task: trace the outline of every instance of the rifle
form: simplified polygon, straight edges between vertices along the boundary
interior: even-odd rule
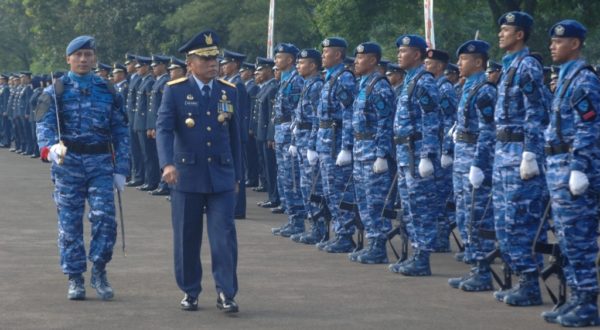
[[[342,200],[339,205],[339,209],[354,213],[353,214],[353,219],[341,225],[347,230],[354,226],[355,226],[358,231],[357,238],[357,242],[355,252],[363,249],[364,245],[364,226],[360,218],[360,215],[358,207],[356,203],[347,202]],[[344,195],[353,179],[353,174],[351,174],[345,186],[342,196]]]
[[[58,159],[57,163],[58,165],[62,165],[63,164],[67,149],[62,140],[61,127],[60,116],[59,111],[60,113],[60,108],[58,103],[56,89],[57,86],[55,82],[53,82],[54,86],[52,89],[53,94],[52,95],[55,107],[56,118],[57,128],[57,134],[59,142],[60,146],[61,144],[61,149],[65,151],[63,155],[58,155]],[[52,71],[51,74],[51,79],[54,80],[54,76]]]
[[[309,197],[309,201],[318,205],[320,210],[315,214],[310,215],[311,220],[316,224],[319,218],[324,218],[326,227],[326,231],[322,241],[328,241],[330,237],[330,224],[332,217],[325,198],[326,197],[315,194],[316,186],[321,173],[319,169],[316,175],[313,173],[311,192]]]
[[[391,196],[398,178],[398,173],[396,173],[394,177],[385,200],[384,203],[384,207],[382,211],[382,217],[392,220],[397,219],[399,220],[399,225],[389,231],[386,235],[388,243],[398,261],[401,262],[408,258],[408,244],[409,240],[408,235],[406,228],[406,225],[403,220],[401,214],[402,210],[394,210],[394,203],[391,203],[392,207],[391,209],[385,207],[389,204]],[[399,254],[396,249],[391,240],[399,235],[401,239],[401,253]]]

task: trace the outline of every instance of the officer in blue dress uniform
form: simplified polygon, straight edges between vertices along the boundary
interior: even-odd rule
[[[167,69],[168,69],[170,77],[170,80],[173,80],[181,78],[185,76],[187,72],[186,63],[182,60],[172,56],[169,65]]]
[[[206,30],[196,35],[178,50],[187,55],[187,64],[192,75],[167,83],[157,121],[157,142],[160,164],[163,171],[163,179],[171,185],[171,210],[174,235],[174,253],[175,275],[178,286],[185,294],[180,306],[185,310],[197,310],[198,297],[201,292],[202,268],[200,258],[200,250],[203,227],[203,216],[206,212],[208,236],[211,248],[212,269],[217,293],[217,307],[227,312],[238,312],[238,306],[234,299],[238,290],[237,275],[237,241],[234,217],[237,190],[242,179],[240,141],[237,114],[237,95],[235,85],[223,80],[217,80],[218,70],[219,38],[213,30]]]
[[[128,78],[129,83],[126,100],[126,108],[128,116],[128,121],[130,136],[131,173],[129,182],[127,182],[127,186],[136,187],[144,184],[144,166],[142,150],[137,137],[137,134],[134,128],[135,122],[136,110],[137,90],[142,80],[136,69],[137,63],[137,55],[127,53],[126,56],[126,60],[125,65],[127,66]]]
[[[114,86],[116,90],[121,96],[124,101],[127,97],[128,89],[128,81],[127,70],[125,65],[118,63],[114,63],[112,72],[113,78]]]
[[[456,118],[457,96],[452,84],[444,74],[444,72],[449,63],[449,54],[440,50],[431,49],[427,51],[427,56],[425,63],[426,70],[435,76],[440,95],[440,101],[441,115],[439,136],[441,144],[441,162],[442,168],[439,183],[439,191],[440,195],[443,218],[438,219],[438,236],[435,243],[434,251],[439,252],[450,252],[450,246],[449,238],[450,232],[450,223],[454,221],[454,198],[452,184],[453,143],[450,131],[455,122]]]
[[[248,142],[246,146],[246,162],[247,167],[246,171],[247,175],[246,187],[256,188],[263,185],[264,177],[261,173],[260,161],[258,155],[256,137],[257,115],[254,111],[254,106],[256,101],[256,97],[260,89],[256,83],[254,77],[254,73],[256,68],[255,64],[247,62],[243,62],[240,71],[240,75],[245,86],[250,101],[248,115]]]
[[[406,72],[400,68],[398,64],[394,63],[389,63],[386,70],[386,76],[391,85],[394,90],[394,95],[395,93],[396,98],[400,95],[402,88],[403,83]]]
[[[141,152],[143,161],[143,166],[144,184],[136,189],[143,191],[151,191],[157,188],[160,180],[160,174],[153,167],[153,163],[151,157],[153,151],[156,147],[154,141],[150,141],[147,134],[147,118],[152,90],[155,80],[151,72],[152,57],[137,56],[137,62],[136,67],[140,76],[140,82],[136,89],[136,107],[134,123],[134,129],[136,133],[137,140],[141,148]]]
[[[600,117],[598,113],[600,102],[600,81],[592,69],[581,57],[581,53],[586,34],[586,28],[579,22],[572,20],[564,20],[555,24],[550,30],[551,41],[550,48],[553,61],[560,65],[560,70],[550,116],[550,124],[545,131],[546,178],[551,197],[553,218],[560,249],[567,261],[563,268],[568,286],[571,292],[570,299],[560,308],[541,314],[546,321],[572,327],[599,325],[597,301],[598,283],[595,259],[598,253],[598,175],[600,156],[598,141],[600,137]]]
[[[250,109],[250,98],[247,92],[244,82],[241,78],[239,71],[242,63],[246,57],[246,55],[227,50],[223,50],[223,58],[220,62],[224,75],[224,79],[236,86],[238,99],[238,107],[236,112],[239,119],[240,137],[242,145],[241,153],[242,157],[242,168],[243,178],[240,183],[235,212],[235,219],[245,219],[246,215],[246,194],[245,190],[246,186],[245,176],[246,170],[246,150],[248,142],[249,119]]]
[[[110,65],[102,63],[98,63],[97,67],[95,71],[97,75],[105,79],[108,79],[109,75],[109,74],[112,70],[112,68]]]
[[[502,76],[498,85],[498,97],[494,113],[496,129],[496,138],[493,179],[493,200],[496,236],[502,253],[506,255],[511,270],[519,276],[519,285],[510,290],[503,290],[493,293],[496,299],[510,305],[518,306],[541,305],[542,301],[538,276],[543,260],[541,255],[534,256],[531,248],[546,205],[546,184],[541,165],[543,161],[543,121],[546,113],[543,91],[543,76],[541,63],[529,53],[526,43],[532,30],[533,20],[529,14],[522,12],[508,12],[500,18],[499,46],[508,53],[502,59],[503,69]]]
[[[83,220],[86,202],[89,206],[88,218],[91,224],[91,238],[88,258],[93,264],[90,283],[102,300],[113,299],[114,292],[107,278],[106,267],[111,259],[117,233],[117,225],[115,219],[114,188],[123,191],[128,170],[128,130],[120,96],[109,82],[93,74],[90,69],[96,61],[95,38],[81,35],[70,42],[66,50],[67,61],[71,69],[68,74],[56,80],[53,86],[46,88],[40,98],[36,112],[38,144],[40,148],[42,161],[52,161],[51,176],[55,187],[53,196],[57,207],[58,219],[60,262],[63,273],[69,276],[68,298],[72,300],[85,300],[85,292],[83,273],[87,270],[86,254],[83,236]]]
[[[267,195],[267,200],[258,203],[259,206],[267,208],[280,206],[280,198],[277,186],[277,166],[274,146],[272,142],[274,138],[273,117],[273,107],[278,88],[278,83],[274,76],[274,60],[257,56],[256,62],[256,80],[260,88],[256,98],[255,111],[257,117],[256,132],[257,147],[259,154],[259,159],[262,159],[262,166],[265,180],[264,184]]]
[[[146,150],[148,154],[149,161],[146,168],[149,177],[159,181],[160,173],[158,157],[156,146],[156,121],[157,115],[162,99],[166,83],[170,80],[167,68],[170,58],[166,56],[156,55],[152,55],[152,63],[151,65],[155,81],[152,86],[151,91],[146,119],[146,140],[147,146]],[[161,196],[169,194],[169,189],[167,183],[160,179],[158,186],[155,190],[149,191],[149,195]]]
[[[10,92],[10,88],[8,84],[9,76],[5,74],[1,74],[0,77],[0,133],[1,137],[0,142],[0,147],[5,148],[10,147],[10,123],[7,116],[7,112],[8,100]]]

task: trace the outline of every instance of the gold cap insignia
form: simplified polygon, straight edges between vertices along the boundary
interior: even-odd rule
[[[468,46],[467,49],[469,52],[474,52],[476,48],[475,45],[472,44]]]
[[[356,49],[357,53],[362,53],[364,51],[364,47],[363,45],[359,45]]]
[[[205,39],[205,43],[208,45],[212,45],[213,43],[212,33],[211,35],[210,32],[207,36],[205,33],[204,37]]]
[[[403,45],[409,45],[411,40],[410,37],[407,36],[403,38],[402,41]]]
[[[511,13],[507,14],[505,18],[508,23],[514,23],[515,19],[515,15]]]
[[[322,44],[324,48],[325,47],[328,47],[330,45],[330,41],[329,39],[325,39]]]
[[[192,94],[188,94],[186,97],[186,99],[190,101],[194,100],[194,98]]]
[[[554,31],[555,35],[559,36],[563,36],[565,32],[565,30],[564,26],[560,25],[559,25],[555,27]]]

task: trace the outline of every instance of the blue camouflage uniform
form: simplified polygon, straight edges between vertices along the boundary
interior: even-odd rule
[[[347,138],[343,142],[342,133],[342,127],[347,125],[343,123],[348,121],[348,127],[351,127],[352,113],[356,83],[354,75],[346,69],[344,63],[340,63],[327,69],[323,86],[321,90],[319,104],[317,108],[318,126],[313,126],[311,142],[315,144],[308,148],[315,151],[319,154],[319,164],[324,196],[331,216],[332,228],[337,239],[341,237],[351,237],[355,231],[355,225],[343,226],[353,220],[354,216],[352,212],[340,209],[340,202],[354,202],[354,185],[351,179],[352,173],[352,165],[336,166],[336,157],[342,149],[352,150],[352,138],[351,129],[347,131]],[[327,38],[322,42],[322,47],[337,47],[346,48],[346,41],[340,38]],[[333,238],[330,243],[334,242]]]
[[[279,89],[276,97],[274,106],[275,142],[277,165],[277,181],[279,188],[279,194],[283,197],[286,213],[288,216],[288,227],[292,228],[293,234],[299,233],[304,231],[304,221],[307,215],[302,198],[300,183],[300,164],[297,158],[291,157],[288,151],[292,140],[291,124],[293,119],[293,113],[300,99],[301,90],[304,83],[302,78],[297,72],[294,67],[282,73]],[[282,44],[276,49],[276,53],[288,53],[295,57],[298,52],[297,48],[290,44]],[[289,231],[284,231],[286,237]]]
[[[595,261],[598,251],[597,235],[598,227],[598,193],[600,149],[598,143],[600,136],[600,119],[597,108],[600,103],[600,80],[583,59],[576,59],[561,64],[559,76],[550,114],[550,123],[545,131],[547,172],[546,177],[552,204],[552,216],[555,226],[554,231],[566,262],[563,266],[567,284],[571,290],[571,299],[558,310],[542,314],[547,321],[563,325],[574,326],[592,325],[598,323],[598,311],[597,307],[598,283]],[[573,20],[564,20],[554,25],[549,33],[553,38],[570,37],[579,38],[582,42],[585,37],[585,27]],[[590,188],[578,195],[573,195],[569,188],[572,171],[582,172],[589,178]]]
[[[92,73],[82,76],[70,72],[58,80],[64,87],[64,92],[57,96],[61,105],[59,112],[62,140],[68,149],[62,165],[52,164],[51,173],[55,185],[54,198],[58,211],[58,241],[62,271],[66,274],[80,274],[86,271],[86,254],[83,236],[83,217],[86,199],[89,206],[88,218],[91,223],[91,239],[88,259],[101,269],[111,260],[117,232],[113,191],[113,174],[127,175],[129,171],[128,164],[129,140],[125,113],[122,108],[121,99],[108,82]],[[40,111],[38,107],[37,137],[40,149],[44,150],[59,142],[57,127],[57,116],[53,98],[55,93],[54,85],[45,89],[40,99],[40,103],[45,103],[46,110]],[[114,148],[114,165],[110,145]]]
[[[394,122],[394,141],[396,145],[396,158],[398,169],[398,176],[404,178],[397,181],[404,184],[398,186],[399,196],[407,199],[410,216],[408,229],[416,260],[422,263],[424,271],[421,275],[429,275],[429,253],[434,250],[434,246],[437,235],[437,222],[442,216],[442,207],[443,203],[437,190],[439,186],[438,182],[442,173],[440,163],[441,144],[439,135],[441,114],[439,93],[435,79],[432,74],[426,72],[422,64],[407,70],[402,92],[398,99]],[[424,51],[426,43],[421,37],[413,35],[406,35],[398,38],[397,43],[398,47],[415,47]],[[427,177],[422,177],[415,168],[426,159],[430,159],[434,170],[433,174]],[[400,273],[413,275],[411,271],[400,271]],[[414,264],[407,264],[410,268]]]
[[[317,107],[318,108],[320,93],[324,83],[319,73],[312,76],[304,78],[304,84],[298,105],[294,111],[293,134],[292,138],[293,145],[297,147],[297,156],[300,167],[300,185],[304,207],[309,217],[315,216],[319,211],[319,206],[311,202],[311,193],[322,197],[322,184],[318,177],[319,175],[319,169],[317,165],[313,166],[309,163],[307,156],[307,152],[309,148],[314,146],[316,137],[312,133],[314,127],[318,127]],[[319,242],[325,233],[325,228],[324,219],[314,219],[313,227],[311,232]],[[307,49],[301,51],[298,58],[311,58],[319,65],[321,58],[321,54],[314,49]],[[301,237],[299,235],[296,239],[292,239],[300,241]]]
[[[393,205],[394,200],[389,198],[392,182],[391,166],[392,148],[394,104],[394,91],[384,75],[375,71],[361,77],[357,95],[354,101],[351,125],[354,140],[353,147],[353,169],[354,185],[360,217],[365,227],[366,235],[369,241],[369,246],[364,252],[356,257],[357,261],[364,263],[388,263],[387,256],[385,249],[387,234],[391,229],[391,221],[382,215],[386,203]],[[378,45],[371,43],[364,43],[357,47],[357,53],[377,53]],[[379,173],[374,172],[374,164],[377,159],[384,159],[389,165],[386,171]],[[369,50],[370,45],[376,45],[373,50]]]
[[[505,55],[502,60],[502,75],[498,84],[498,97],[494,113],[496,129],[496,137],[493,179],[493,200],[496,237],[502,252],[507,258],[511,270],[520,276],[520,285],[514,292],[499,291],[494,294],[496,298],[512,305],[531,304],[542,304],[537,276],[543,260],[541,255],[532,256],[532,244],[546,204],[546,188],[544,174],[540,167],[543,163],[543,146],[542,123],[544,116],[543,78],[542,67],[538,60],[528,54],[530,50],[526,47],[518,51]],[[521,179],[520,170],[524,151],[535,155],[540,174],[526,180]],[[504,15],[500,20],[500,24],[531,26],[533,20],[527,14],[510,12]]]

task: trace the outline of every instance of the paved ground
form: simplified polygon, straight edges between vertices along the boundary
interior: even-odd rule
[[[124,194],[127,247],[127,256],[122,256],[119,237],[114,257],[107,270],[116,294],[114,301],[104,302],[96,298],[93,289],[88,287],[88,301],[75,302],[66,300],[66,279],[60,272],[57,253],[55,208],[51,198],[52,189],[47,165],[0,148],[0,329],[182,329],[186,328],[209,329],[534,329],[555,328],[539,318],[540,312],[550,307],[549,298],[544,307],[514,308],[494,301],[491,293],[466,293],[449,288],[446,282],[448,277],[460,275],[468,268],[452,260],[450,253],[433,255],[433,276],[426,278],[408,278],[389,273],[384,265],[365,266],[349,262],[344,255],[334,255],[318,252],[314,246],[300,245],[270,234],[270,228],[283,222],[283,217],[274,215],[254,205],[262,195],[248,192],[248,219],[237,222],[239,245],[240,314],[228,316],[216,310],[214,286],[210,273],[210,260],[206,244],[202,254],[205,273],[199,311],[194,313],[181,311],[178,304],[182,296],[175,284],[172,268],[172,241],[168,203],[164,198],[152,197],[130,188]],[[86,220],[86,232],[89,237],[89,227]]]

